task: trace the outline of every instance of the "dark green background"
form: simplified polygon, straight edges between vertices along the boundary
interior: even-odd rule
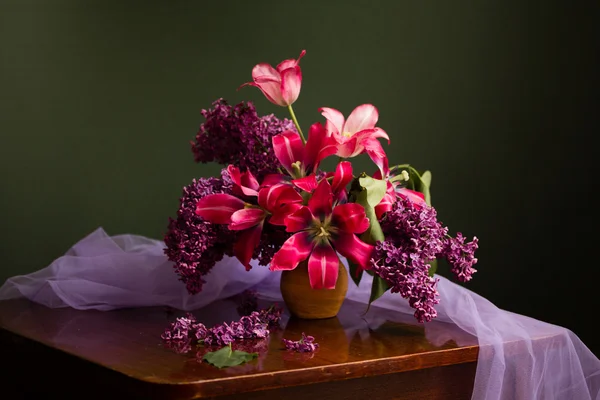
[[[469,287],[506,309],[571,328],[597,353],[600,344],[590,322],[597,318],[597,212],[590,192],[598,177],[591,172],[598,153],[590,138],[597,133],[598,49],[599,2],[560,3],[515,1],[277,1],[51,2],[0,2],[0,216],[2,223],[0,280],[44,267],[87,233],[102,225],[110,234],[135,233],[162,239],[169,217],[175,214],[182,187],[195,177],[216,174],[219,167],[194,164],[189,145],[202,119],[199,111],[221,96],[233,103],[253,99],[260,113],[288,114],[265,100],[255,88],[235,89],[250,78],[251,68],[260,61],[275,63],[308,50],[302,62],[304,81],[296,112],[305,129],[319,119],[318,106],[336,107],[347,114],[357,105],[369,102],[380,108],[380,126],[390,134],[393,143],[387,149],[392,162],[407,163],[433,171],[433,201],[442,220],[453,230],[480,237],[479,270]]]

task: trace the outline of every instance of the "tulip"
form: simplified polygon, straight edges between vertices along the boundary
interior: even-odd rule
[[[288,59],[283,61],[275,68],[266,63],[261,63],[255,66],[252,71],[253,82],[244,83],[241,87],[248,85],[258,87],[269,101],[277,105],[287,107],[294,103],[297,99],[300,92],[302,80],[302,75],[299,63],[300,59],[307,53],[303,49],[298,59]]]

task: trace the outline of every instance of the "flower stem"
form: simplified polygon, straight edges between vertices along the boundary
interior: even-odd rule
[[[303,144],[306,144],[306,140],[301,129],[294,112],[291,103],[289,106],[288,104],[288,109],[291,115],[293,121],[302,140]]]

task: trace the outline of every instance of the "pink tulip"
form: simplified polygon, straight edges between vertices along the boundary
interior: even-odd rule
[[[308,270],[311,287],[315,289],[334,289],[337,281],[339,264],[338,253],[366,269],[374,247],[361,241],[356,235],[365,231],[369,226],[369,221],[362,206],[355,203],[338,204],[334,206],[334,192],[327,179],[322,179],[308,201],[308,206],[302,206],[285,218],[286,231],[291,232],[297,232],[288,239],[274,256],[270,266],[271,270],[294,270],[300,262],[308,258]],[[339,189],[347,180],[348,164],[337,170],[334,179]]]
[[[299,65],[300,59],[307,53],[303,49],[298,59],[288,59],[283,61],[275,68],[266,63],[262,63],[255,66],[252,71],[253,82],[246,83],[240,87],[248,85],[258,87],[270,102],[280,106],[288,106],[294,103],[297,99],[300,92],[302,80],[302,74]]]
[[[350,158],[366,152],[381,170],[382,166],[382,160],[385,156],[385,152],[377,138],[383,138],[387,139],[389,144],[389,137],[385,131],[375,126],[378,120],[378,111],[372,104],[364,104],[355,108],[346,120],[341,112],[335,109],[325,107],[320,109],[323,116],[327,119],[326,128],[327,132],[335,138],[338,144],[337,155],[343,158]]]
[[[315,172],[323,159],[336,153],[337,149],[337,143],[332,137],[328,135],[326,129],[319,123],[315,123],[310,128],[308,139],[305,146],[298,133],[291,131],[286,131],[273,137],[272,140],[273,148],[276,156],[282,165],[292,177],[298,179]],[[294,168],[295,163],[299,164]]]

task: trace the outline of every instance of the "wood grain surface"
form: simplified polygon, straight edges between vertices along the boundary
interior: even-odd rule
[[[35,398],[34,394],[60,393],[65,398],[145,398],[176,399],[209,398],[230,399],[281,398],[292,399],[311,396],[336,399],[369,398],[468,399],[473,386],[478,350],[475,338],[451,325],[436,321],[419,325],[412,317],[391,312],[374,306],[365,314],[365,305],[345,301],[337,317],[319,320],[301,320],[284,313],[280,329],[273,331],[268,339],[262,342],[247,342],[260,353],[257,359],[245,365],[220,369],[202,362],[201,357],[205,350],[201,348],[185,354],[179,354],[168,348],[161,341],[160,334],[181,312],[159,307],[128,309],[106,312],[68,309],[50,309],[26,300],[0,301],[0,339],[3,362],[11,367],[9,373],[2,374],[3,386],[12,395],[6,398]],[[193,314],[208,326],[239,319],[237,311],[238,301],[234,298],[214,303]],[[313,335],[321,347],[313,354],[302,354],[285,351],[280,338],[299,339],[302,332]],[[261,300],[259,306],[265,307],[271,304]]]

